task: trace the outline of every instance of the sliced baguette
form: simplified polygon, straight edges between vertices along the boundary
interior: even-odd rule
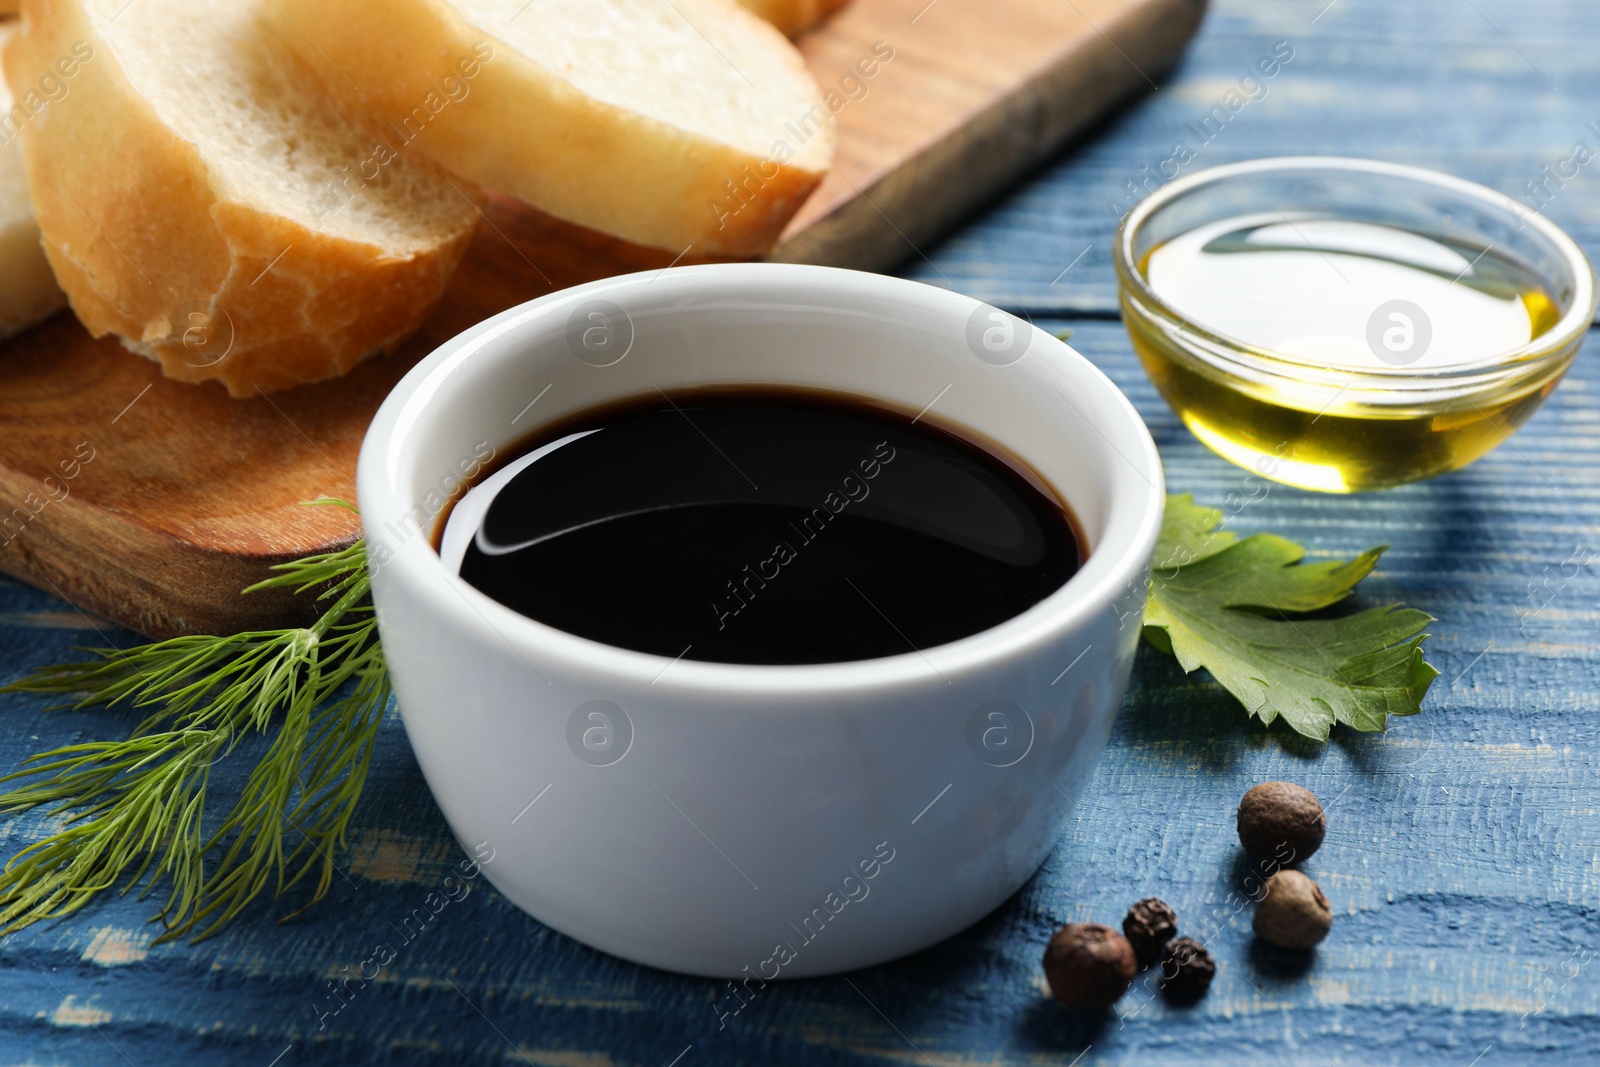
[[[64,307],[67,300],[58,286],[41,247],[39,230],[35,221],[21,151],[21,144],[12,116],[13,100],[4,82],[0,78],[0,339],[30,327]],[[0,26],[0,52],[13,31],[12,25]]]
[[[273,0],[286,21],[279,31],[323,77],[326,85],[387,123],[392,132],[468,177],[516,196],[553,216],[644,245],[699,254],[753,255],[767,251],[826,170],[834,146],[831,117],[797,51],[775,28],[728,0]]]
[[[294,55],[262,31],[254,0],[24,0],[24,25],[4,54],[7,77],[19,97],[67,56],[79,59],[65,86],[20,128],[45,251],[78,316],[94,335],[117,334],[128,348],[159,361],[166,375],[189,381],[217,379],[236,397],[342,374],[367,355],[391,349],[416,329],[441,294],[478,224],[477,192],[416,153],[389,148],[377,128],[342,117]]]
[[[742,5],[775,26],[788,36],[794,36],[817,22],[832,11],[843,5],[847,0],[738,0]]]

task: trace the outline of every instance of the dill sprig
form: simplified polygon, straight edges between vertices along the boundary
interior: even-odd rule
[[[156,917],[166,929],[157,940],[211,937],[270,885],[277,896],[310,879],[310,899],[290,918],[325,896],[334,874],[333,851],[341,845],[365,781],[390,686],[374,619],[364,541],[350,547],[274,566],[277,573],[242,592],[285,587],[302,594],[314,589],[326,609],[309,627],[169,639],[129,649],[85,649],[94,659],[45,667],[0,691],[65,695],[74,708],[130,706],[148,712],[127,739],[69,745],[32,756],[0,783],[17,783],[0,796],[0,812],[13,813],[44,807],[65,817],[61,828],[19,852],[0,873],[0,935],[78,911],[102,892],[120,886],[123,894],[142,883],[141,899],[165,881],[169,891]],[[275,733],[223,821],[208,827],[206,812],[212,769],[246,737]],[[344,501],[324,498],[309,503],[354,508]]]

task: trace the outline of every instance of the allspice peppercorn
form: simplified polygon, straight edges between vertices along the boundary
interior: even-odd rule
[[[1172,940],[1165,945],[1160,971],[1160,985],[1169,996],[1180,1001],[1197,1000],[1207,992],[1216,972],[1216,964],[1207,950],[1194,938],[1183,937]]]
[[[1330,904],[1317,885],[1307,876],[1297,871],[1285,870],[1276,873],[1265,882],[1265,897],[1258,903],[1253,922],[1253,931],[1260,937],[1271,944],[1290,949],[1309,949],[1321,942],[1330,930],[1333,917]]]
[[[1124,936],[1102,924],[1082,923],[1063,926],[1051,938],[1043,958],[1043,968],[1052,992],[1058,1001],[1070,1007],[1093,1011],[1104,1011],[1126,992],[1137,972],[1136,957],[1132,946]]]
[[[1122,922],[1123,933],[1132,945],[1139,963],[1143,966],[1148,966],[1160,958],[1165,944],[1176,935],[1177,927],[1177,918],[1173,909],[1162,900],[1152,897],[1140,900],[1131,907]]]
[[[1273,861],[1281,867],[1303,861],[1313,854],[1323,841],[1326,825],[1325,814],[1315,795],[1301,786],[1285,782],[1266,782],[1251,788],[1242,799],[1237,812],[1237,828],[1241,844],[1252,859],[1258,861]]]

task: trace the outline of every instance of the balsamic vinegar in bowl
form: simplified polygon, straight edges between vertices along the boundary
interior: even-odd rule
[[[674,658],[741,664],[811,664],[852,661],[916,652],[978,633],[1018,615],[1062,587],[1083,562],[1083,541],[1068,509],[1028,465],[994,445],[854,396],[795,389],[737,387],[652,395],[580,412],[540,431],[463,495],[444,519],[439,546],[446,564],[487,596],[537,621],[609,645]]]
[[[456,839],[498,849],[483,874],[507,899],[554,930],[640,964],[719,979],[743,973],[799,978],[859,969],[918,951],[966,929],[1015,893],[1055,848],[1110,736],[1132,669],[1166,491],[1157,447],[1132,404],[1092,362],[1046,332],[955,292],[881,275],[783,263],[732,263],[673,268],[575,286],[502,313],[441,346],[406,375],[372,419],[356,475],[375,611],[406,737]],[[614,346],[599,366],[586,340],[597,322]],[[818,916],[863,892],[818,935]],[[774,961],[774,938],[791,939],[797,954]]]

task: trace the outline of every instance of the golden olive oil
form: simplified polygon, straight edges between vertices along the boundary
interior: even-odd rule
[[[1291,220],[1277,214],[1237,218],[1201,226],[1152,248],[1138,265],[1150,289],[1170,311],[1208,336],[1200,340],[1163,328],[1124,305],[1124,315],[1136,350],[1155,384],[1197,437],[1223,457],[1273,480],[1325,492],[1350,492],[1396,485],[1463,467],[1503,442],[1553,390],[1567,363],[1508,377],[1489,391],[1466,380],[1478,371],[1491,371],[1553,327],[1561,316],[1555,301],[1529,269],[1494,252],[1383,225],[1312,217]],[[1230,347],[1256,352],[1234,361],[1225,353]]]

